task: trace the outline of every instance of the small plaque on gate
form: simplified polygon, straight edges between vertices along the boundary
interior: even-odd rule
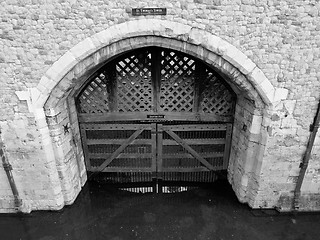
[[[132,15],[134,16],[151,15],[166,15],[167,11],[167,9],[165,8],[133,8],[132,11]]]
[[[164,119],[165,117],[165,115],[161,114],[157,114],[153,115],[147,115],[147,118],[150,119]]]

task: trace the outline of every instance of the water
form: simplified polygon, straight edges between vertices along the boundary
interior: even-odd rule
[[[247,206],[238,202],[230,186],[227,182],[219,180],[211,185],[188,189],[181,187],[181,191],[175,191],[171,194],[137,193],[111,188],[104,185],[92,182],[86,185],[74,204],[65,208],[59,212],[38,211],[27,215],[12,215],[4,214],[0,215],[0,240],[20,239],[27,240],[88,239],[92,240],[105,239],[110,240],[143,239],[161,240],[168,239],[182,240],[195,239],[215,239],[226,240],[231,239],[248,240],[271,239],[310,240],[320,239],[320,214],[280,214],[274,211],[253,211]]]

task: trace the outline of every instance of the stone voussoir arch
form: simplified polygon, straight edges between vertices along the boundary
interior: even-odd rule
[[[231,44],[217,36],[204,30],[192,27],[181,23],[155,19],[141,19],[127,22],[112,26],[92,36],[85,39],[72,48],[61,57],[49,68],[41,79],[37,87],[33,90],[32,97],[34,108],[43,108],[54,89],[57,85],[75,66],[88,57],[107,46],[122,40],[147,36],[159,37],[178,41],[196,46],[200,46],[226,62],[245,76],[246,80],[260,96],[264,104],[269,107],[273,105],[276,90],[260,69],[243,53]],[[70,81],[65,83],[64,89],[69,89],[73,87]],[[63,92],[53,94],[56,99],[62,98]],[[194,52],[194,55],[201,55]]]

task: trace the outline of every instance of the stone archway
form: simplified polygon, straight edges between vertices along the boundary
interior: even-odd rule
[[[36,88],[30,90],[32,106],[38,125],[47,162],[52,172],[52,180],[57,186],[58,195],[60,200],[54,204],[56,209],[73,202],[86,181],[86,173],[74,100],[74,96],[78,90],[86,81],[100,66],[121,53],[144,46],[155,46],[168,48],[184,52],[204,61],[222,75],[237,94],[238,98],[236,109],[231,152],[228,171],[229,180],[240,201],[247,202],[250,206],[255,207],[261,166],[263,160],[264,148],[267,138],[267,127],[269,119],[269,112],[272,108],[275,101],[286,97],[286,92],[281,89],[275,89],[259,68],[240,51],[230,44],[218,37],[208,32],[179,23],[161,20],[144,19],[128,22],[113,26],[82,41],[63,55],[44,75]]]

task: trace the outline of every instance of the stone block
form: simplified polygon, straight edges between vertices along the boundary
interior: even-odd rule
[[[196,45],[200,45],[206,48],[216,54],[220,54],[218,47],[222,45],[220,42],[223,40],[217,36],[210,34],[207,32],[201,29],[196,28],[192,28],[189,33],[190,42]]]
[[[263,99],[264,103],[268,105],[272,105],[275,92],[275,90],[271,83],[267,80],[263,81],[263,82],[256,86],[256,88],[261,98]]]
[[[301,188],[301,190],[302,194],[311,193],[319,193],[320,189],[320,183],[316,183],[308,181],[303,181]]]
[[[269,81],[266,77],[264,73],[258,68],[257,67],[255,68],[248,74],[247,75],[248,80],[255,86],[259,85],[263,82],[265,81]]]
[[[53,88],[57,85],[57,81],[54,80],[54,78],[51,78],[47,76],[43,76],[40,81],[38,85],[44,86],[37,89],[43,94],[49,95],[49,94]],[[45,90],[42,93],[41,90]],[[42,88],[44,87],[46,89],[44,89]]]
[[[249,128],[250,133],[255,134],[259,134],[261,129],[262,123],[262,121],[263,117],[261,116],[256,116],[254,115],[252,119],[252,123],[250,129]]]
[[[286,99],[288,95],[288,91],[289,93],[288,89],[282,88],[275,88],[275,94],[274,92],[273,102],[276,102]]]
[[[251,61],[247,56],[238,49],[230,44],[228,44],[220,42],[222,46],[217,48],[222,52],[222,57],[229,62],[235,67],[240,70],[242,74],[246,75],[250,73],[256,68],[256,64]]]
[[[65,54],[59,61],[63,61],[67,63],[65,64],[71,64],[72,68],[78,61],[80,61],[84,59],[96,51],[97,51],[98,47],[101,47],[95,45],[93,40],[89,37],[82,41],[77,44],[77,45],[70,49],[70,51]],[[70,66],[69,69],[70,71]]]
[[[280,128],[283,129],[287,129],[298,128],[297,121],[292,115],[288,115],[288,116],[282,119],[281,122]]]
[[[61,57],[49,68],[45,74],[47,77],[47,79],[41,79],[41,81],[49,81],[49,80],[53,81],[53,85],[55,86],[78,62],[78,61],[72,53],[71,51],[68,51]],[[50,86],[50,89],[54,87],[52,86]],[[42,84],[45,86],[46,86],[46,84]]]
[[[297,101],[295,100],[288,100],[284,101],[284,107],[286,110],[288,115],[289,113],[290,115],[293,114],[296,104]]]

